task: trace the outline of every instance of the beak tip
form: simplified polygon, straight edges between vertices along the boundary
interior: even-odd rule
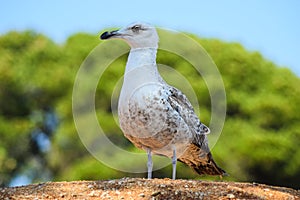
[[[109,31],[111,32],[107,31],[105,32],[100,35],[100,39],[102,40],[106,40],[112,38],[113,37],[120,36],[120,33],[119,35],[118,30],[114,30],[116,31]]]

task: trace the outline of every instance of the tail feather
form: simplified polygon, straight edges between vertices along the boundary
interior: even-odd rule
[[[180,157],[178,160],[184,163],[193,169],[200,175],[215,175],[224,176],[228,175],[225,171],[218,166],[213,159],[212,155],[210,152],[206,152],[198,146],[194,144],[191,144],[184,153]]]

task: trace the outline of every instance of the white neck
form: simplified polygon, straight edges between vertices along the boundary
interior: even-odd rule
[[[131,85],[141,85],[147,82],[157,82],[161,83],[164,82],[158,71],[156,63],[156,58],[157,48],[135,48],[130,51],[127,62],[124,77],[124,84]]]
[[[131,49],[129,54],[127,62],[125,71],[125,75],[132,70],[133,70],[139,67],[150,66],[154,66],[152,67],[156,68],[156,60],[157,48],[133,48],[135,49]]]
[[[144,86],[146,86],[149,84],[154,84],[159,85],[165,83],[159,73],[157,67],[156,62],[156,58],[157,48],[135,48],[131,49],[127,62],[124,76],[124,80],[119,100],[119,103],[124,102],[128,103],[130,97],[134,94],[133,92],[139,89]]]

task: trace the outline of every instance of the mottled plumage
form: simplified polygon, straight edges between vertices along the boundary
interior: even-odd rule
[[[118,113],[121,128],[127,138],[138,148],[146,150],[148,154],[148,178],[151,178],[152,166],[152,153],[166,156],[172,158],[173,168],[173,179],[175,179],[176,163],[177,159],[191,167],[199,174],[218,175],[224,175],[225,171],[218,167],[214,161],[210,152],[206,135],[210,132],[209,128],[200,121],[191,104],[184,94],[179,90],[167,84],[160,75],[157,69],[156,60],[156,56],[158,45],[158,36],[155,28],[149,25],[140,23],[137,23],[117,31],[106,32],[101,35],[101,39],[118,38],[124,39],[131,47],[131,49],[126,66],[123,84],[119,100]]]

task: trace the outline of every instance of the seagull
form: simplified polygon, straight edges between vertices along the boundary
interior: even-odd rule
[[[208,146],[207,134],[210,134],[210,129],[200,121],[187,97],[178,89],[167,84],[160,75],[157,67],[156,60],[159,38],[155,27],[146,23],[133,23],[126,27],[118,30],[104,32],[99,38],[103,40],[114,39],[121,39],[127,42],[131,48],[126,65],[123,84],[120,94],[118,105],[118,114],[120,126],[125,136],[138,148],[145,150],[148,156],[147,169],[148,167],[148,179],[152,179],[152,171],[153,167],[152,154],[160,155],[168,157],[172,159],[172,178],[176,179],[176,166],[177,160],[182,162],[194,169],[198,174],[217,175],[221,177],[227,173],[218,166],[213,159],[212,155]]]

